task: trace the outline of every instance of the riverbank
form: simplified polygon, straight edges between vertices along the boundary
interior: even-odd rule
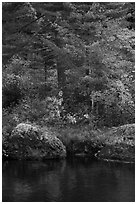
[[[135,125],[133,124],[127,124],[127,125],[99,130],[91,130],[90,127],[82,127],[61,129],[59,131],[58,136],[63,143],[66,147],[66,148],[68,155],[81,156],[85,156],[106,160],[113,160],[129,162],[134,162],[135,160]]]
[[[10,159],[8,158],[23,160],[23,159],[30,160],[39,160],[57,158],[62,158],[71,156],[82,157],[89,157],[104,160],[112,160],[128,162],[135,162],[135,124],[128,124],[118,127],[116,127],[99,130],[93,130],[88,126],[69,126],[57,128],[58,127],[43,127],[39,130],[34,128],[35,134],[27,132],[25,129],[19,134],[14,130],[9,140],[7,140],[3,146],[3,158]],[[31,130],[33,129],[31,126]],[[31,136],[30,138],[29,133]]]

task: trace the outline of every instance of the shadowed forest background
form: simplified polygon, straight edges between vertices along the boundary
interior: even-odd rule
[[[101,3],[93,2],[48,2],[44,3],[28,2],[2,2],[2,13],[3,67],[2,97],[3,113],[3,133],[4,137],[8,136],[16,125],[22,122],[28,122],[43,126],[48,125],[52,126],[81,125],[89,125],[91,129],[95,129],[107,127],[118,126],[131,123],[134,123],[135,115],[134,116],[135,92],[134,86],[135,76],[135,3],[131,2],[99,2]]]

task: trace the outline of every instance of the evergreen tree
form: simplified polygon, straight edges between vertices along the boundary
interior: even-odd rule
[[[115,112],[120,112],[120,117],[124,118],[125,109],[128,111],[132,109],[134,102],[134,70],[135,64],[134,60],[135,38],[135,4],[128,2],[70,2],[50,2],[40,3],[16,2],[14,3],[3,3],[3,64],[7,65],[14,59],[18,57],[24,59],[30,65],[25,69],[32,68],[34,73],[32,77],[34,82],[39,77],[38,84],[42,82],[46,84],[51,75],[51,72],[56,70],[56,75],[58,83],[58,89],[63,91],[64,104],[69,107],[70,103],[77,104],[86,103],[88,107],[87,111],[91,113],[98,118],[104,118],[100,120],[108,121]],[[122,122],[118,120],[118,123]]]

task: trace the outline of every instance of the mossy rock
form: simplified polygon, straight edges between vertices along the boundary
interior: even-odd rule
[[[135,124],[129,124],[113,128],[105,134],[107,135],[106,137],[105,146],[97,153],[97,157],[100,159],[115,160],[126,161],[130,162],[134,162],[135,160]]]
[[[9,139],[8,149],[6,151],[7,156],[12,159],[23,160],[40,160],[58,158],[62,158],[66,156],[66,149],[62,142],[54,135],[47,129],[45,132],[42,132],[40,128],[31,124],[21,123],[13,130]]]
[[[135,160],[135,150],[134,146],[124,145],[120,144],[118,145],[114,145],[116,146],[110,145],[111,146],[107,145],[106,147],[102,148],[102,149],[98,154],[98,158],[108,160],[116,160],[128,162],[134,162]]]

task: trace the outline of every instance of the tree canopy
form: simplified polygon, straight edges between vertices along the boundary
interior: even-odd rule
[[[26,89],[27,85],[31,93],[35,98],[42,92],[42,97],[57,97],[57,93],[62,93],[58,98],[57,106],[60,113],[59,117],[63,118],[68,114],[75,118],[80,118],[86,115],[98,125],[106,125],[110,124],[110,126],[121,124],[130,123],[134,121],[134,82],[135,78],[134,74],[135,62],[135,2],[13,2],[3,2],[2,7],[3,57],[3,73],[5,78],[10,74],[20,75]],[[24,92],[26,97],[28,92]]]

